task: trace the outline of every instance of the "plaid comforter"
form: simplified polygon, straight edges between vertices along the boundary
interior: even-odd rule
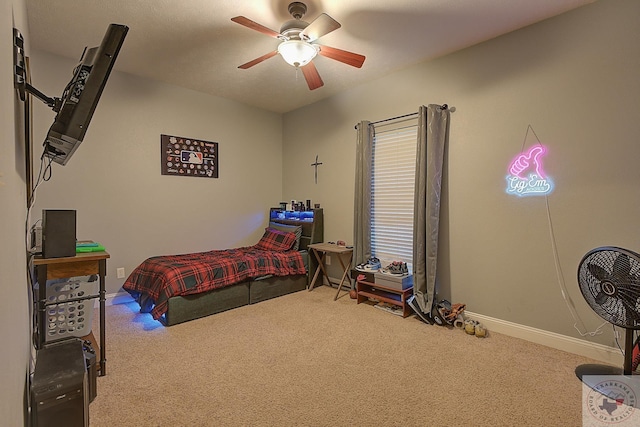
[[[174,296],[196,294],[242,282],[248,279],[269,275],[281,276],[306,274],[306,269],[300,252],[296,251],[279,252],[259,250],[252,246],[240,248],[170,256],[158,256],[147,259],[130,274],[123,286],[139,303],[143,312],[150,312],[155,320],[159,319],[167,310],[167,300]]]

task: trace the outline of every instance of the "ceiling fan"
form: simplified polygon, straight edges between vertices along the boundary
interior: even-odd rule
[[[316,89],[323,86],[324,84],[312,60],[318,54],[357,68],[363,67],[365,56],[339,49],[315,43],[319,38],[341,27],[339,23],[325,13],[320,14],[317,18],[310,23],[302,20],[307,10],[307,6],[300,2],[291,2],[287,8],[293,18],[282,25],[279,33],[253,21],[243,16],[231,17],[232,21],[269,36],[281,40],[276,50],[255,59],[239,66],[240,69],[247,69],[276,55],[280,54],[286,62],[295,67],[301,69],[310,90]]]

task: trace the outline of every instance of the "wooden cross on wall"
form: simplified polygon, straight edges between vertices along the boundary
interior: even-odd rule
[[[318,166],[323,164],[322,162],[318,162],[318,155],[316,155],[315,162],[310,165],[315,167],[315,184],[317,184],[317,179],[318,175],[317,174],[318,170]]]

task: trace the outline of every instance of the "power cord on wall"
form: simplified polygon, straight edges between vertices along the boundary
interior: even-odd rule
[[[613,331],[615,342],[621,354],[624,356],[624,352],[619,342],[620,334],[615,325],[612,324]]]
[[[574,304],[567,291],[563,273],[558,253],[556,241],[550,209],[548,197],[546,194],[545,199],[548,225],[557,278],[563,299],[565,302],[574,321],[574,327],[580,336],[584,337],[587,336],[593,337],[603,333],[602,328],[609,322],[604,322],[593,331],[589,332],[583,332],[580,330],[587,330],[575,309]],[[535,137],[538,144],[542,145],[531,125],[529,124],[523,141],[521,151],[523,151],[530,130]]]
[[[31,248],[30,236],[33,230],[41,220],[38,220],[30,227],[31,217],[31,211],[36,199],[37,189],[42,183],[50,180],[52,175],[52,159],[45,160],[45,156],[42,156],[41,158],[38,176],[32,189],[30,198],[27,202],[27,208],[25,222],[25,246],[27,249],[27,263],[26,267],[27,271],[28,300],[31,336],[31,347],[29,377],[34,373],[36,360],[35,334],[33,332],[37,323],[36,314],[34,307],[35,302],[33,293],[34,279],[32,274],[33,268],[33,259],[36,253],[35,248]]]
[[[574,327],[582,337],[588,336],[593,337],[603,333],[602,329],[608,322],[604,322],[593,331],[583,333],[578,325],[579,323],[583,330],[587,330],[576,311],[573,302],[569,296],[567,290],[558,254],[555,236],[552,223],[548,197],[545,196],[548,223],[549,227],[550,237],[556,270],[557,277],[561,292],[563,298],[574,320]]]

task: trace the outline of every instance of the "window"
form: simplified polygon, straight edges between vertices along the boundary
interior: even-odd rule
[[[412,263],[413,245],[413,208],[415,177],[415,166],[417,139],[417,126],[408,126],[394,129],[377,130],[373,141],[371,197],[371,239],[372,255],[380,259],[384,268],[386,262],[397,260],[406,262],[410,267]]]

